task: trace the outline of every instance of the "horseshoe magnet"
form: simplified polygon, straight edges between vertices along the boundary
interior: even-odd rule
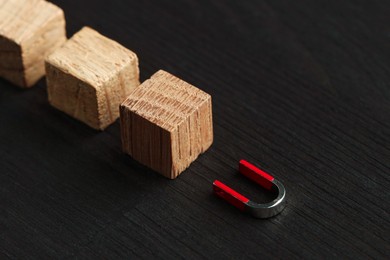
[[[247,212],[257,218],[268,218],[276,215],[284,209],[286,193],[285,189],[282,183],[278,181],[272,176],[246,161],[242,159],[239,163],[239,172],[258,184],[268,190],[275,191],[278,195],[274,200],[268,203],[262,204],[252,201],[216,179],[213,183],[213,190],[215,194],[242,211]]]

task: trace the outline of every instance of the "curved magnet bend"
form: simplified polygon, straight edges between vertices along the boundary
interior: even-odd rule
[[[274,200],[268,203],[262,204],[257,203],[250,200],[216,179],[213,183],[213,189],[215,194],[239,209],[248,213],[257,218],[268,218],[278,214],[284,209],[286,193],[285,189],[282,183],[278,181],[273,177],[255,166],[244,160],[239,161],[239,172],[244,175],[261,186],[269,190],[273,190],[279,195]]]

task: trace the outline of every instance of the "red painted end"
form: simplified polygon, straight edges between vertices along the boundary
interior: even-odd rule
[[[271,189],[273,185],[272,181],[274,180],[274,177],[263,171],[255,166],[244,160],[240,160],[239,165],[239,170],[241,173],[257,183],[263,187],[269,190],[271,190]]]
[[[217,180],[216,179],[213,183],[213,190],[215,194],[231,204],[239,209],[243,211],[245,209],[245,205],[249,200],[249,199],[227,186],[221,182]]]

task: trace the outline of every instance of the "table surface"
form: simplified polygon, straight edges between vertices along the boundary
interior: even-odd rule
[[[237,0],[221,1],[162,0],[146,1],[76,1],[54,0],[66,13],[68,37],[87,24],[139,54],[142,81],[160,69],[164,69],[213,95],[214,145],[175,181],[168,180],[139,164],[121,151],[119,121],[103,132],[95,131],[51,107],[48,103],[44,79],[30,90],[21,90],[2,80],[0,86],[0,257],[20,258],[95,257],[123,258],[134,257],[167,259],[176,258],[299,258],[303,257],[384,258],[390,254],[389,204],[390,136],[390,2],[378,0],[338,1]],[[240,212],[212,194],[212,182],[217,178],[261,203],[271,196],[237,173],[239,159],[245,159],[258,165],[281,181],[287,189],[288,205],[280,215],[266,220],[255,219]]]

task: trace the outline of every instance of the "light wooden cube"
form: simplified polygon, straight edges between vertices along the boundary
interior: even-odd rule
[[[198,156],[209,148],[213,141],[212,104],[210,95],[178,78],[164,71],[160,70],[137,88],[132,91],[130,95],[121,105],[120,110],[121,132],[123,150],[136,160],[172,180],[182,173]]]
[[[95,129],[102,130],[114,122],[119,116],[119,106],[126,98],[132,89],[139,86],[139,76],[138,59],[136,54],[122,46],[116,42],[107,38],[90,28],[85,27],[73,36],[63,47],[58,49],[46,59],[46,66],[48,95],[50,104],[56,108],[81,121]]]
[[[61,46],[66,40],[65,20],[63,11],[58,7],[48,2],[41,0],[0,0],[0,76],[14,84],[24,88],[33,86],[45,73],[44,62],[45,56],[49,54],[57,48]]]

